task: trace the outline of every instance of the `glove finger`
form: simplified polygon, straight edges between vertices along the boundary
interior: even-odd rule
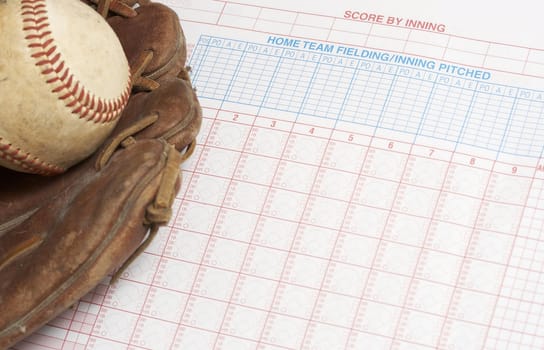
[[[162,77],[174,76],[178,75],[185,65],[187,56],[185,37],[177,15],[172,9],[159,3],[147,3],[136,8],[137,15],[133,17],[113,16],[106,19],[118,36],[133,71],[138,70],[137,64],[142,61],[142,55],[150,54],[151,58],[142,71],[141,76],[145,79],[157,80]],[[138,85],[137,79],[133,84]]]
[[[113,136],[121,132],[149,115],[156,115],[158,118],[156,122],[133,136],[137,139],[156,138],[163,138],[173,145],[180,151],[187,147],[194,140],[198,133],[202,122],[202,111],[196,95],[189,82],[178,78],[170,78],[162,81],[160,87],[152,91],[133,94],[118,124],[113,132]]]

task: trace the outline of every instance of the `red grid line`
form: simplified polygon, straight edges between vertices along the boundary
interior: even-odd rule
[[[457,290],[462,288],[459,287],[461,279],[464,273],[464,268],[467,261],[472,260],[469,254],[469,249],[473,241],[476,229],[472,230],[472,231],[468,240],[468,243],[465,249],[465,253],[456,279],[454,292],[452,293],[446,313],[444,322],[443,322],[440,333],[438,338],[438,342],[436,348],[437,350],[443,347],[441,341],[444,337],[447,338],[449,334],[447,329],[448,325],[448,321],[453,319],[450,315],[454,302],[454,297]],[[483,210],[483,205],[484,199],[482,199],[477,214],[474,219],[474,227],[476,227],[479,218]],[[487,183],[484,190],[484,193],[487,193],[491,178],[490,174],[487,179]]]
[[[267,314],[263,327],[259,336],[259,341],[258,345],[260,344],[269,321],[272,310],[269,310]],[[297,227],[295,231],[295,235],[291,242],[290,247],[287,252],[288,256],[293,253],[294,243],[300,227],[300,223],[297,222]],[[279,288],[279,283],[274,290],[271,300],[271,305],[273,305],[277,297]],[[288,148],[289,142],[290,141],[286,140],[281,152],[281,159],[284,156]],[[301,217],[307,209],[308,203],[310,197],[308,196],[301,213]],[[280,279],[285,274],[286,268],[286,264],[284,264],[281,271],[280,275]],[[272,187],[270,186],[265,198],[265,203],[271,194]],[[279,166],[275,171],[271,179],[272,184],[278,173]],[[293,134],[295,123],[293,123],[290,132],[288,133],[289,137]],[[264,206],[259,214],[259,218],[264,216]],[[314,179],[311,187],[313,188],[315,185],[316,179]],[[324,153],[321,158],[321,161],[323,161]]]
[[[187,306],[189,303],[190,294],[181,313],[180,320],[180,325],[182,321],[185,314],[187,310]],[[210,128],[209,134],[207,136],[206,134],[206,139],[203,144],[207,144],[209,142],[207,142],[211,135],[212,135],[213,125],[215,123],[215,119],[214,119]],[[195,273],[195,278],[193,282],[191,290],[194,288],[198,274],[198,270],[196,275]],[[200,153],[198,159],[196,163],[197,165],[201,160],[201,158],[203,153]],[[176,339],[177,335],[178,335],[179,329],[178,329],[174,335],[174,339]],[[201,259],[201,263],[202,263],[204,258],[204,254],[203,254]],[[209,239],[207,244],[208,245],[209,243]],[[217,117],[217,114],[214,115]],[[217,113],[219,112],[218,110]],[[206,248],[207,250],[207,245]]]
[[[378,244],[372,260],[369,273],[364,285],[362,295],[366,294],[369,287],[369,283],[370,276],[372,272],[377,270],[377,267],[374,266],[378,260],[378,256],[380,251],[380,248],[384,242],[383,237],[384,233],[383,231],[378,239]],[[361,310],[363,303],[362,297],[356,308],[356,311],[354,315],[350,329],[352,330],[356,330],[356,325],[357,319]],[[403,170],[399,178],[403,178],[406,172],[408,164],[408,157],[401,166]],[[396,201],[399,195],[400,183],[395,192],[393,203]],[[388,212],[385,225],[390,221],[392,212],[392,207]],[[346,342],[345,347],[348,347],[350,336]],[[410,155],[413,146],[411,145],[409,155]],[[364,162],[366,164],[366,157]]]
[[[75,316],[77,312],[77,307],[74,307],[74,310],[72,310],[72,314],[70,318],[69,319],[69,325],[68,325],[66,333],[62,342],[62,347],[64,347],[68,341],[68,339],[67,339],[70,332],[69,330],[70,330],[74,321]]]
[[[222,7],[217,18],[215,25],[219,25],[220,20],[224,13],[224,11],[227,5],[227,3],[225,2]]]
[[[326,259],[327,263],[320,285],[318,289],[318,293],[316,299],[316,303],[314,303],[311,313],[310,320],[312,320],[317,306],[317,302],[319,298],[323,292],[324,286],[325,281],[331,267],[331,263],[335,260],[333,257],[341,234],[338,233],[332,246],[328,259]],[[342,223],[344,222],[349,212],[349,204],[352,204],[360,178],[358,178],[352,190],[350,195],[350,199],[347,201],[348,205],[344,213]],[[368,154],[368,149],[365,154],[364,158],[360,165],[359,172],[362,172],[363,167],[366,161]],[[310,323],[308,323],[308,326],[305,331],[301,342],[303,345],[308,333]],[[327,155],[326,147],[322,159]],[[332,131],[329,135],[332,136]],[[304,223],[309,225],[311,223]],[[349,336],[347,340],[349,342]],[[329,140],[330,143],[330,137]]]
[[[408,301],[414,281],[416,278],[417,269],[421,263],[422,254],[425,249],[429,250],[431,249],[425,248],[427,246],[426,242],[428,241],[431,230],[431,226],[430,223],[427,227],[423,240],[423,243],[417,258],[414,268],[412,276],[410,276],[410,281],[408,285],[406,294],[403,301],[402,310],[404,310],[408,309],[407,306]],[[442,179],[441,188],[444,188],[449,174],[449,170],[452,164],[453,158],[454,153],[452,153],[446,169],[444,178]],[[397,339],[398,334],[401,326],[402,314],[401,310],[401,313],[395,327],[393,340]],[[439,200],[437,199],[434,206],[431,216],[432,219],[437,211]],[[395,343],[391,342],[390,350],[392,350]],[[438,192],[442,193],[443,189]],[[441,318],[445,315],[440,315]],[[438,338],[437,342],[441,341]],[[440,197],[440,193],[438,196]]]
[[[505,271],[498,289],[494,306],[493,306],[490,320],[492,321],[495,317],[498,303],[499,299],[502,295],[501,292],[503,289],[506,277],[506,271]],[[525,200],[525,208],[523,209],[515,231],[519,232],[521,226],[522,220],[526,211],[527,204],[530,197],[528,190]],[[517,237],[512,243],[508,256],[506,266],[510,266],[514,250],[516,246]],[[489,334],[491,327],[491,323],[487,328],[483,343],[482,350],[484,350]],[[532,188],[535,182],[536,170],[533,174],[533,179],[532,177],[530,188]]]
[[[239,283],[240,283],[240,278],[242,274],[242,269],[236,273],[237,275],[225,312],[228,312],[229,307],[232,303],[232,300]],[[255,234],[256,230],[254,230],[251,236],[249,243],[246,248],[242,262],[242,266],[246,263]],[[240,156],[238,157],[238,161],[233,171],[234,174],[240,165],[240,161],[243,153],[240,153]],[[218,334],[222,334],[221,331],[225,323],[225,318],[223,318],[220,325]],[[242,148],[244,149],[247,145],[250,138],[248,137],[245,141]],[[237,181],[233,178],[226,191],[226,195],[229,191],[232,182]],[[260,209],[261,214],[263,212],[265,205],[264,202]],[[217,337],[214,344],[214,349],[217,344],[218,339]],[[276,168],[273,178],[277,173],[279,168]],[[212,228],[210,236],[213,236],[214,229]],[[270,194],[270,188],[266,195],[267,198]],[[262,341],[262,333],[260,338],[258,344]],[[263,330],[266,326],[266,321],[263,326]],[[284,147],[284,152],[286,148],[287,143]],[[251,127],[254,128],[254,122]],[[223,206],[220,207],[223,208]]]

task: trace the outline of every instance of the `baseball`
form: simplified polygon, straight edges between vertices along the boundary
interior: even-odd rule
[[[117,123],[120,113],[127,102],[131,89],[129,65],[118,38],[103,18],[91,8],[78,0],[0,0],[0,165],[18,171],[47,175],[58,174],[92,154],[104,141]]]

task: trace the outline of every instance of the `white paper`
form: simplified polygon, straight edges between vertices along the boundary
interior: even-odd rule
[[[15,348],[20,349],[275,349],[351,349],[534,350],[544,348],[544,195],[544,118],[544,58],[542,5],[535,1],[379,1],[171,1],[163,1],[177,10],[188,41],[192,81],[203,107],[204,121],[196,153],[183,165],[184,183],[174,205],[174,218],[115,285],[102,284],[75,306]]]

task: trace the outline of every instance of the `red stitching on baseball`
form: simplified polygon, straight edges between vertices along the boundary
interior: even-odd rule
[[[65,106],[82,119],[97,123],[110,122],[119,116],[121,110],[127,103],[131,88],[129,80],[123,93],[117,99],[104,101],[96,97],[84,88],[74,77],[67,68],[61,54],[54,43],[54,38],[50,37],[49,25],[45,0],[21,0],[21,6],[24,26],[23,30],[28,33],[25,38],[28,42],[28,47],[36,51],[30,56],[37,60],[36,65],[44,68],[41,73],[47,76],[46,83],[51,84],[53,93],[57,94],[59,99],[65,101]]]
[[[39,34],[32,34],[25,36],[25,39],[29,40],[36,39],[41,39],[46,36],[51,34],[51,32],[47,31]]]
[[[0,158],[1,158],[25,170],[36,174],[47,175],[52,175],[59,174],[65,171],[65,169],[45,162],[37,158],[30,158],[30,153],[22,151],[21,149],[14,147],[11,143],[7,142],[0,137]]]

